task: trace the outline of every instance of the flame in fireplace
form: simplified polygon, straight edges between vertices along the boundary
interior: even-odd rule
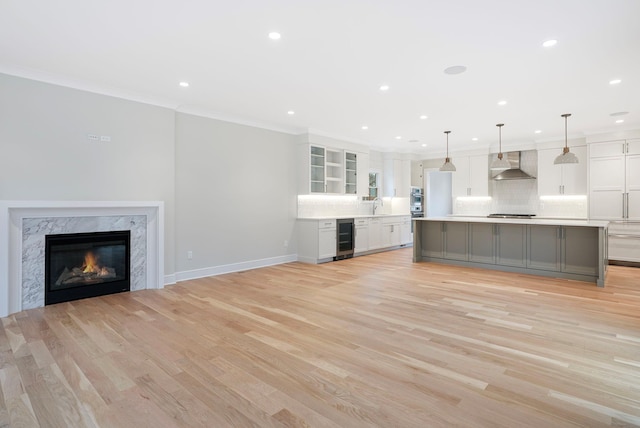
[[[98,277],[106,277],[112,275],[108,268],[100,266],[98,262],[99,257],[94,254],[94,253],[90,251],[85,254],[84,263],[82,267],[82,273],[92,273],[97,274]]]
[[[84,258],[83,273],[97,273],[101,269],[98,265],[98,257],[92,252],[87,252]]]

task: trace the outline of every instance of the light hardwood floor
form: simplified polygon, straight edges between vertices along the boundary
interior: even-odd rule
[[[307,427],[557,427],[640,426],[640,269],[611,266],[605,289],[592,284],[411,261],[411,248],[316,266],[295,263],[185,282],[159,290],[125,293],[28,310],[2,319],[0,330],[0,426],[85,427]]]

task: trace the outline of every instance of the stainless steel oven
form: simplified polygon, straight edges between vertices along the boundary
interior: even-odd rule
[[[410,198],[410,210],[411,214],[415,217],[423,215],[424,209],[423,189],[416,187],[411,187]]]

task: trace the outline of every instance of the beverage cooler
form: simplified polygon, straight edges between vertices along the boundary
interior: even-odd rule
[[[337,248],[335,260],[338,260],[353,257],[355,244],[355,233],[354,218],[348,219],[337,219],[336,231],[337,235]]]

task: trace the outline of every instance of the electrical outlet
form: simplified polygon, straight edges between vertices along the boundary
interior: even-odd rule
[[[100,139],[100,141],[105,142],[109,142],[111,141],[111,137],[109,136],[101,136]]]
[[[193,252],[191,251],[187,251],[187,257],[189,260],[193,259]]]
[[[99,140],[99,136],[95,134],[88,134],[87,137],[89,141],[97,141]]]

